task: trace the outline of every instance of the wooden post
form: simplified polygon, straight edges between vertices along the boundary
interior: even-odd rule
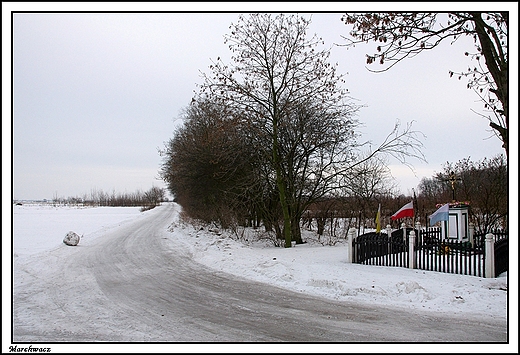
[[[485,237],[485,273],[484,277],[487,278],[493,278],[495,277],[495,273],[494,250],[494,236],[492,233],[488,233]]]
[[[415,238],[415,243],[418,247],[414,249],[419,249],[419,253],[418,253],[414,250],[414,268],[417,268],[420,263],[419,259],[422,257],[423,237],[423,232],[421,229],[421,224],[418,220],[415,224],[415,228],[417,231],[416,240]]]
[[[357,230],[354,228],[350,228],[347,235],[347,246],[348,244],[347,251],[347,263],[354,263],[353,248],[353,242],[356,236]]]
[[[412,230],[409,235],[409,268],[413,269],[416,267],[415,264],[415,241],[416,235],[415,237],[415,232]]]
[[[474,240],[474,229],[475,231],[474,223],[470,222],[469,225],[469,242],[471,243],[471,247],[473,248],[475,247]]]
[[[416,241],[418,245],[422,242],[421,224],[418,220],[415,224],[415,229],[417,230]]]
[[[390,224],[389,223],[386,227],[388,244],[387,245],[388,250],[387,253],[387,260],[389,260],[392,250],[392,245],[391,240],[392,242],[391,237],[392,229]]]

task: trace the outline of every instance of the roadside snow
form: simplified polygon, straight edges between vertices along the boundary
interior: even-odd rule
[[[180,222],[171,226],[171,238],[182,241],[191,252],[195,260],[211,268],[229,273],[249,279],[274,285],[295,291],[319,296],[341,301],[352,301],[367,304],[390,305],[397,307],[465,316],[486,317],[506,319],[508,315],[507,303],[508,285],[507,272],[492,279],[478,277],[395,267],[371,266],[346,263],[347,246],[338,243],[334,246],[324,245],[311,238],[303,238],[309,242],[290,248],[274,247],[267,242],[261,243],[251,241],[258,239],[251,236],[252,230],[246,231],[246,236],[219,231],[213,228],[204,228]]]

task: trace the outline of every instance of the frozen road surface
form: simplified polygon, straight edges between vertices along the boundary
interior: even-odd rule
[[[181,242],[175,240],[177,231],[169,232],[168,227],[179,214],[178,205],[166,204],[151,211],[141,218],[128,222],[100,237],[73,247],[58,247],[47,253],[43,258],[14,259],[13,314],[13,342],[20,342],[312,342],[507,342],[507,326],[505,320],[452,317],[420,312],[343,302],[305,295],[211,270],[195,262]],[[40,274],[43,264],[53,271]]]

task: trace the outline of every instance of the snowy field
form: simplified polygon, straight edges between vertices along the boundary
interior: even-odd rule
[[[14,257],[26,257],[64,246],[62,242],[67,232],[72,231],[90,240],[102,235],[111,229],[119,226],[126,221],[134,220],[142,215],[139,207],[99,207],[55,206],[51,204],[33,203],[20,206],[14,206],[13,219],[14,233],[13,237]]]
[[[480,318],[509,319],[510,327],[517,327],[517,293],[508,301],[508,293],[517,291],[517,280],[508,280],[514,285],[508,285],[507,272],[494,279],[392,267],[370,266],[346,263],[346,246],[340,242],[333,246],[325,245],[312,238],[307,239],[308,243],[290,248],[274,247],[265,237],[263,230],[239,230],[237,234],[206,227],[176,219],[169,229],[169,236],[177,242],[182,241],[195,260],[211,268],[291,290],[341,301],[351,301],[367,304],[393,305],[399,308]],[[140,212],[138,207],[55,207],[51,205],[25,205],[13,207],[13,256],[15,264],[29,262],[35,258],[45,258],[45,251],[66,247],[61,240],[69,230],[83,236],[80,243],[92,243],[107,232],[154,211]],[[40,278],[51,271],[42,266]],[[516,328],[510,329],[510,334],[516,334]],[[15,284],[21,280],[14,280]]]

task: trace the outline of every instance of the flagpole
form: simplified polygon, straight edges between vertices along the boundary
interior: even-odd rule
[[[413,230],[415,223],[415,207],[416,207],[414,203],[413,205],[414,207],[414,211],[412,219],[412,230]],[[413,199],[412,202],[413,203]]]
[[[414,214],[412,222],[412,231],[415,227],[415,223],[416,211],[419,212],[417,199],[416,195],[415,190],[416,189],[412,188],[413,194],[413,198]]]

